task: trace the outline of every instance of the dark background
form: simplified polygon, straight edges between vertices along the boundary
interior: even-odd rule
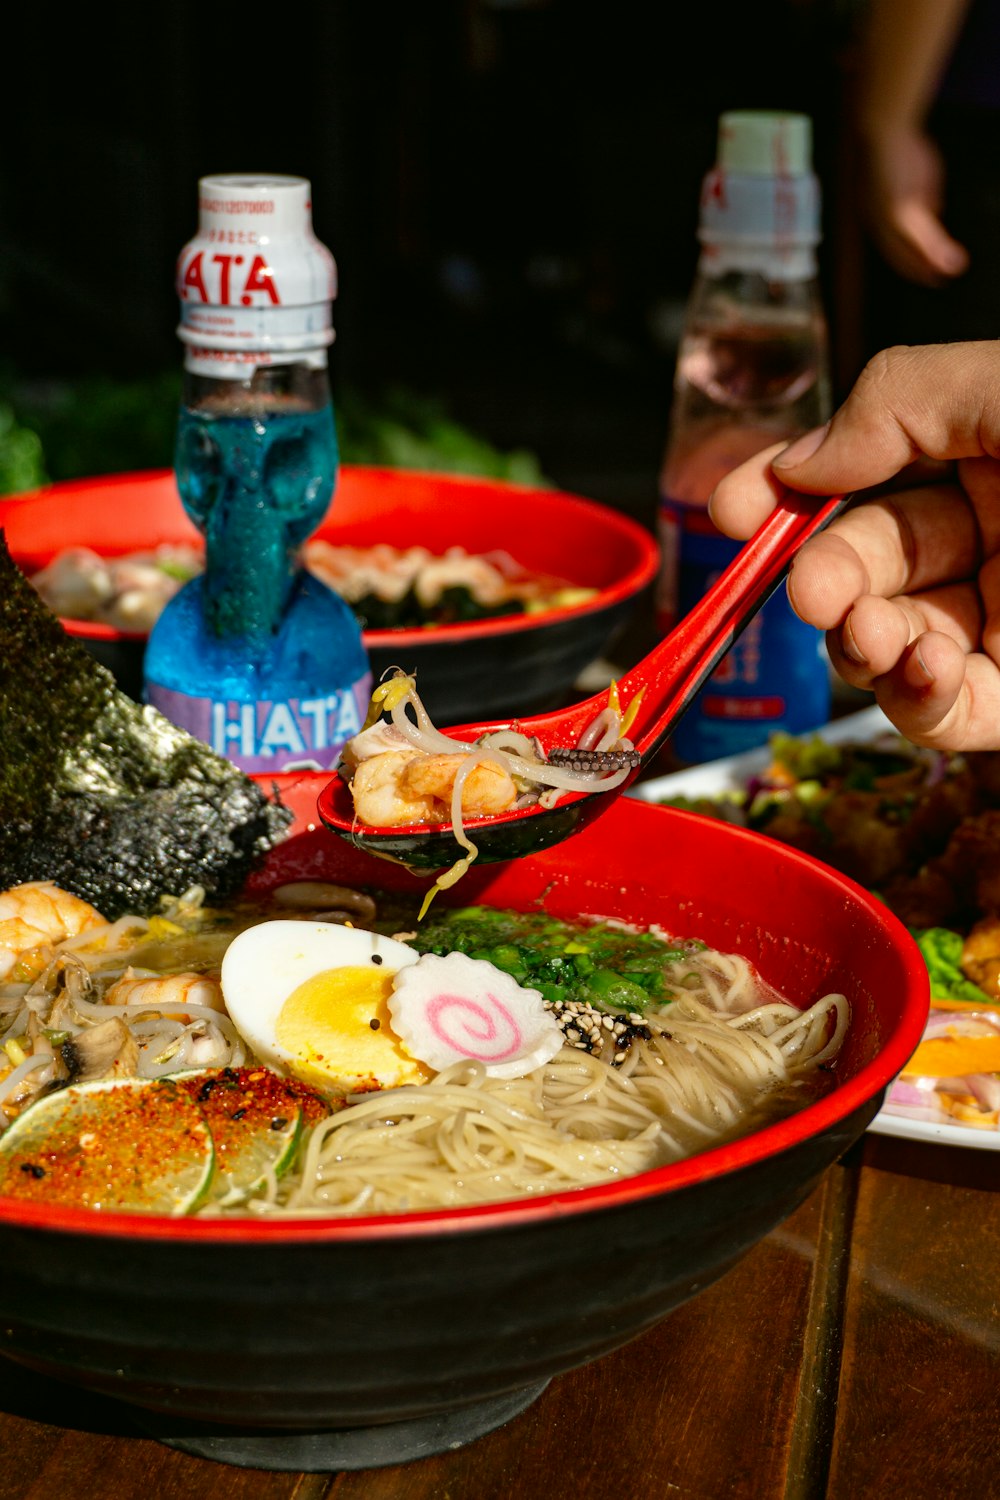
[[[842,116],[855,6],[833,0],[715,0],[711,5],[640,0],[360,0],[247,10],[179,1],[60,14],[41,9],[7,21],[5,142],[0,180],[0,373],[15,396],[99,375],[137,384],[180,369],[174,258],[195,229],[197,179],[212,172],[278,171],[312,179],[315,230],[336,256],[340,275],[333,385],[378,394],[393,382],[442,399],[454,416],[502,448],[528,448],[551,481],[652,518],[680,316],[695,268],[698,185],[713,161],[717,116],[725,108],[803,109],[814,117],[815,163],[823,185],[826,229],[821,265],[833,336],[835,385],[841,393],[869,351],[858,305],[859,259]]]

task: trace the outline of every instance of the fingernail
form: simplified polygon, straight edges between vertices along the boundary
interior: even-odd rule
[[[842,628],[841,637],[841,646],[846,657],[856,664],[864,666],[867,662],[867,658],[864,652],[860,649],[854,636],[851,620],[850,616]]]
[[[772,462],[772,467],[783,469],[792,468],[806,461],[816,452],[824,440],[829,429],[829,423],[802,436],[785,448]]]
[[[918,669],[920,673],[928,684],[934,683],[935,679],[933,672],[929,669],[923,656],[919,639],[914,646],[911,659]]]

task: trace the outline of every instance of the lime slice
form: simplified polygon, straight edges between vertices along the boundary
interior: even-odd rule
[[[212,1186],[212,1199],[231,1205],[254,1195],[270,1171],[278,1178],[294,1163],[305,1128],[331,1113],[331,1104],[315,1090],[295,1080],[283,1078],[265,1067],[215,1069],[175,1076],[175,1082],[203,1112],[215,1144],[217,1173]]]
[[[186,1090],[169,1080],[120,1079],[69,1086],[27,1107],[0,1138],[0,1194],[38,1201],[110,1211],[134,1211],[180,1215],[192,1212],[206,1199],[214,1175],[215,1149],[204,1113]]]

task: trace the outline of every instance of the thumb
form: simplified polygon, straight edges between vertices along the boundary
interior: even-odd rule
[[[918,198],[902,203],[897,210],[898,226],[903,237],[912,247],[926,271],[933,279],[954,277],[964,273],[969,263],[968,253],[963,245],[952,237],[936,213]]]
[[[868,363],[847,398],[827,426],[798,438],[772,460],[773,474],[789,487],[808,493],[832,494],[867,488],[885,482],[921,456],[941,461],[1000,454],[1000,340],[925,346],[901,346],[882,351]]]

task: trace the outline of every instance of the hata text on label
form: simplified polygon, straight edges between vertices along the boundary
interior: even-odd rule
[[[240,755],[267,758],[281,753],[299,755],[340,746],[361,728],[355,696],[348,690],[312,700],[294,700],[289,702],[232,704],[214,701],[211,707],[211,744],[218,753],[226,755],[231,743],[237,746]]]
[[[197,250],[183,269],[181,280],[181,294],[184,299],[196,299],[203,303],[218,306],[240,305],[249,307],[266,298],[272,305],[280,305],[281,299],[270,267],[265,257],[257,253],[252,257],[221,252],[208,256],[204,250]]]

